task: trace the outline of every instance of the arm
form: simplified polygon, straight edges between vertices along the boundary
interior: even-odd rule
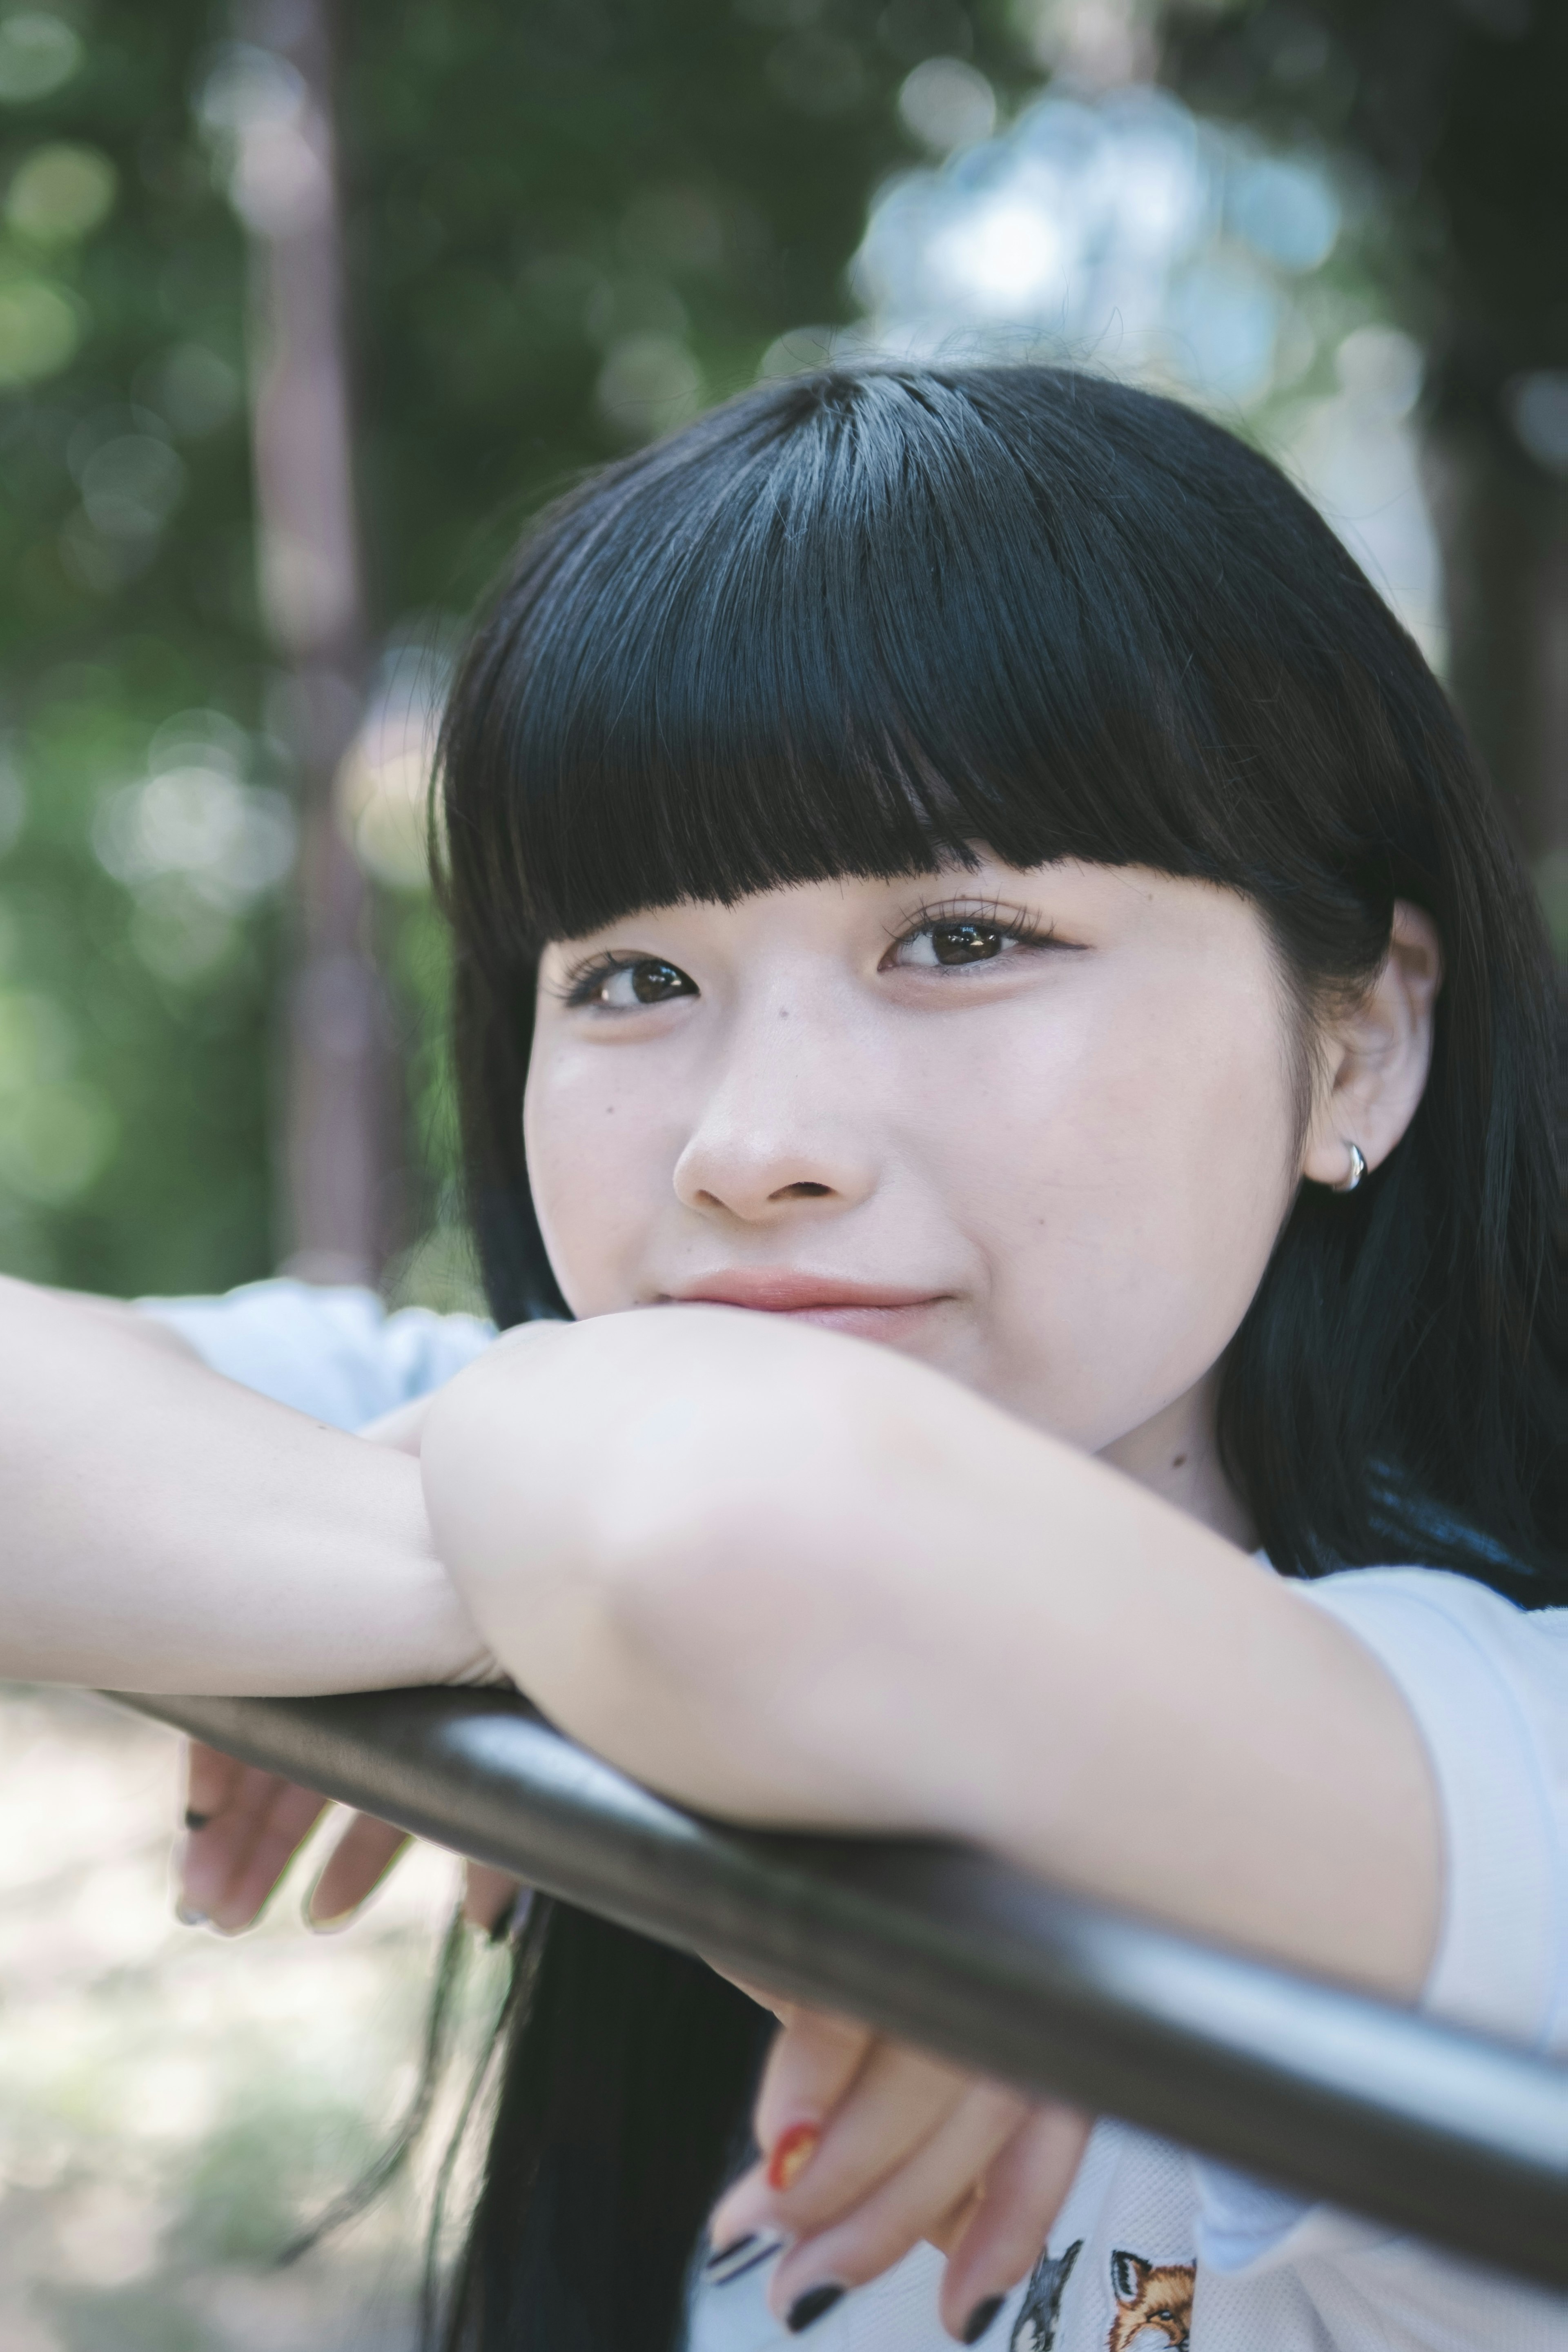
[[[431,1549],[416,1461],[330,1430],[207,1371],[174,1336],[135,1313],[0,1279],[0,1674],[12,1677],[163,1691],[291,1694],[471,1678],[489,1664],[482,1643]]]
[[[256,1920],[328,1803],[316,1792],[194,1741],[186,1748],[185,1832],[177,1848],[181,1916],[193,1924],[205,1921],[227,1935],[237,1933]],[[303,1903],[303,1920],[316,1932],[330,1932],[349,1923],[412,1842],[402,1830],[365,1812],[354,1812],[333,1844]],[[520,1887],[510,1876],[469,1860],[465,1866],[464,1911],[471,1924],[495,1933],[512,1910]],[[432,1399],[427,1395],[394,1410],[357,1433],[359,1436],[417,1460],[421,1428]],[[174,1347],[184,1349],[184,1340],[166,1333]]]
[[[748,1820],[947,1832],[984,1843],[1037,1873],[1192,1929],[1405,1998],[1420,1990],[1435,1939],[1440,1871],[1436,1799],[1420,1736],[1394,1685],[1356,1638],[1223,1540],[1112,1471],[1047,1438],[910,1360],[809,1328],[696,1307],[522,1333],[453,1385],[432,1412],[424,1441],[426,1496],[440,1551],[503,1663],[527,1659],[526,1687],[569,1732],[689,1803]]]

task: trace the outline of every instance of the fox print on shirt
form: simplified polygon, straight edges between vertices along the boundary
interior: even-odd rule
[[[1012,2333],[1009,2352],[1052,2352],[1057,2343],[1057,2329],[1064,2291],[1084,2241],[1076,2240],[1060,2256],[1051,2257],[1047,2245],[1037,2262]]]
[[[1188,2352],[1196,2269],[1194,2263],[1156,2264],[1139,2255],[1119,2250],[1110,2256],[1110,2277],[1117,2307],[1107,2344],[1107,2352]]]

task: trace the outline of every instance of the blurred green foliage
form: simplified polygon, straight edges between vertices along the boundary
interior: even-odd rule
[[[59,2324],[71,2352],[210,2352],[213,2338],[161,2280],[144,2285],[101,2290],[77,2286],[44,2297],[51,2317]]]
[[[316,2084],[313,2102],[297,2079],[265,2084],[254,2074],[229,2084],[226,2109],[187,2153],[184,2176],[172,2184],[178,2218],[166,2235],[163,2247],[172,2267],[192,2269],[237,2263],[273,2263],[306,2222],[327,2206],[345,2180],[354,2180],[380,2151],[361,2104],[347,2087]]]
[[[1422,423],[1448,584],[1448,685],[1502,794],[1535,873],[1560,955],[1568,965],[1568,710],[1560,684],[1568,576],[1568,12],[1560,0],[1170,0],[1164,13],[1164,70],[1194,106],[1286,139],[1316,141],[1359,163],[1383,227],[1380,275],[1384,303],[1415,334],[1426,357]]]
[[[111,877],[91,845],[104,795],[143,776],[153,738],[179,711],[209,708],[253,718],[260,690],[247,559],[247,467],[241,412],[241,261],[238,236],[192,141],[186,90],[193,59],[210,33],[206,9],[174,1],[153,14],[121,5],[84,20],[30,9],[0,18],[0,721],[5,730],[0,794],[0,1265],[14,1271],[110,1289],[174,1286],[263,1263],[267,1218],[267,1007],[275,923],[264,913],[239,923],[177,863],[132,888]]]
[[[288,763],[274,669],[257,622],[244,395],[246,251],[198,121],[202,82],[240,26],[200,0],[63,2],[0,11],[0,1270],[120,1293],[215,1288],[266,1272],[274,1259],[275,999],[287,945]],[[877,176],[913,158],[892,102],[904,74],[931,53],[972,55],[1004,91],[1030,73],[999,0],[410,0],[338,11],[339,92],[363,511],[377,635],[447,638],[530,509],[575,472],[751,381],[776,337],[847,316],[843,274]],[[435,917],[418,893],[386,891],[376,911],[377,944],[398,995],[409,1056],[411,1198],[437,1227],[451,1152],[439,1040],[445,964]],[[404,1287],[446,1297],[454,1278],[443,1234],[403,1267]]]
[[[0,1269],[111,1291],[211,1289],[268,1271],[281,1231],[272,1152],[293,791],[284,685],[258,622],[245,398],[247,254],[199,101],[234,40],[287,37],[293,0],[240,0],[251,18],[202,0],[0,0]],[[339,0],[334,15],[360,487],[374,635],[385,678],[451,639],[527,513],[581,470],[744,385],[852,312],[843,272],[880,178],[922,158],[895,104],[906,75],[932,56],[972,59],[1008,110],[1039,82],[1060,0]],[[1568,144],[1555,135],[1564,16],[1521,0],[1171,0],[1158,8],[1167,73],[1199,106],[1366,160],[1362,246],[1379,287],[1438,352],[1435,403],[1449,418],[1484,407],[1494,460],[1487,513],[1521,508],[1475,627],[1458,635],[1455,677],[1505,777],[1521,765],[1491,709],[1523,708],[1497,646],[1521,547],[1563,496],[1521,456],[1518,386],[1551,405],[1568,347],[1562,261]],[[389,1274],[395,1292],[457,1304],[469,1280],[456,1225],[444,1049],[445,949],[405,856],[376,861],[375,948],[395,997],[407,1092],[409,1245]]]
[[[1164,21],[1165,70],[1194,105],[1292,141],[1316,140],[1358,154],[1373,166],[1389,234],[1390,293],[1430,352],[1429,402],[1446,422],[1474,418],[1524,458],[1509,411],[1508,384],[1524,371],[1568,365],[1568,141],[1563,132],[1568,88],[1568,13],[1553,0],[1170,0]]]
[[[837,0],[818,9],[804,0],[463,0],[445,6],[408,1],[358,18],[341,97],[363,394],[364,482],[375,592],[394,614],[430,603],[462,607],[492,571],[521,513],[577,469],[752,381],[765,348],[786,329],[848,315],[842,278],[876,177],[914,159],[891,102],[908,66],[933,49],[979,45],[994,75],[1023,74],[999,10],[978,24],[952,0]]]

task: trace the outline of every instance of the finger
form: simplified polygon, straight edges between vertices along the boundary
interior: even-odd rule
[[[732,2189],[721,2210],[724,2225],[735,2234],[763,2223],[794,2237],[810,2237],[855,2208],[883,2180],[902,2168],[966,2097],[974,2079],[943,2063],[876,2038],[847,2090],[819,2127],[791,2123],[770,2143],[764,2141],[763,2165]]]
[[[923,2233],[926,2242],[942,2252],[949,2253],[956,2248],[975,2215],[983,2197],[984,2183],[973,2185],[955,2201],[946,2213],[931,2223]]]
[[[759,2146],[773,2156],[784,2133],[805,2123],[819,2131],[847,2095],[881,2037],[859,2022],[828,2012],[792,2006],[786,2030],[774,2036],[756,2099],[753,2126]],[[774,2187],[788,2184],[775,2179]]]
[[[471,1924],[497,1937],[504,1931],[515,1907],[523,1883],[503,1872],[469,1860],[465,1868],[464,1916]]]
[[[735,2182],[715,2210],[709,2225],[712,2242],[721,2249],[756,2229],[760,2221],[772,2219],[779,2189],[792,2184],[814,2156],[826,2123],[845,2096],[879,2038],[869,2028],[831,2013],[809,2010],[730,1978],[763,2007],[777,2001],[784,2030],[774,2038],[759,2091],[752,2126],[765,2154],[763,2161]]]
[[[256,1812],[251,1835],[237,1853],[227,1880],[208,1909],[213,1926],[224,1933],[235,1934],[254,1922],[287,1870],[298,1850],[325,1809],[327,1801],[316,1792],[286,1781],[276,1783],[269,1801]]]
[[[792,2323],[799,2305],[832,2284],[847,2289],[864,2284],[891,2268],[973,2196],[990,2167],[1017,2130],[1027,2110],[1022,2098],[1000,2085],[974,2083],[939,2127],[858,2204],[837,2214],[826,2228],[802,2234],[781,2260],[768,2292],[773,2311]]]
[[[374,1817],[356,1812],[331,1852],[306,1898],[302,1912],[307,1925],[317,1932],[330,1932],[346,1926],[411,1842],[408,1833]]]
[[[1076,2176],[1092,2127],[1092,2119],[1064,2105],[1052,2103],[1033,2112],[989,2167],[982,2192],[948,2242],[949,2258],[939,2303],[942,2325],[962,2343],[979,2342],[1009,2290],[1028,2274],[1038,2259]]]
[[[200,1831],[231,1801],[245,1768],[235,1759],[197,1740],[184,1742],[184,1827],[189,1831]]]
[[[805,2237],[854,2208],[881,2182],[900,2171],[963,2102],[973,2085],[973,2077],[921,2053],[876,2038],[852,2080],[826,2119],[804,2162],[795,2161],[781,2184],[778,2161],[783,2137],[763,2144],[770,2163],[775,2217],[792,2234]]]
[[[279,1792],[289,1785],[281,1776],[225,1760],[230,1767],[223,1794],[214,1801],[216,1808],[189,1831],[180,1857],[184,1913],[205,1919],[224,1899],[252,1851],[258,1829]]]

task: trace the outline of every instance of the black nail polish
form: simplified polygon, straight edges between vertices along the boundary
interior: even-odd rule
[[[1004,2295],[996,2294],[984,2299],[975,2306],[970,2315],[963,2332],[962,2341],[965,2347],[975,2345],[986,2334],[1001,2309],[1005,2299]]]
[[[208,1825],[212,1815],[191,1809],[186,1809],[184,1819],[185,1828],[190,1831],[200,1831]]]
[[[784,2323],[791,2335],[805,2332],[839,2302],[847,2292],[843,2285],[836,2284],[824,2284],[805,2292],[791,2305]]]
[[[704,2265],[704,2279],[714,2287],[727,2286],[774,2260],[783,2250],[785,2240],[776,2232],[750,2232],[735,2240],[713,2254]]]
[[[721,2266],[755,2242],[756,2232],[749,2231],[713,2251],[708,2259],[705,2268],[711,2270]]]

